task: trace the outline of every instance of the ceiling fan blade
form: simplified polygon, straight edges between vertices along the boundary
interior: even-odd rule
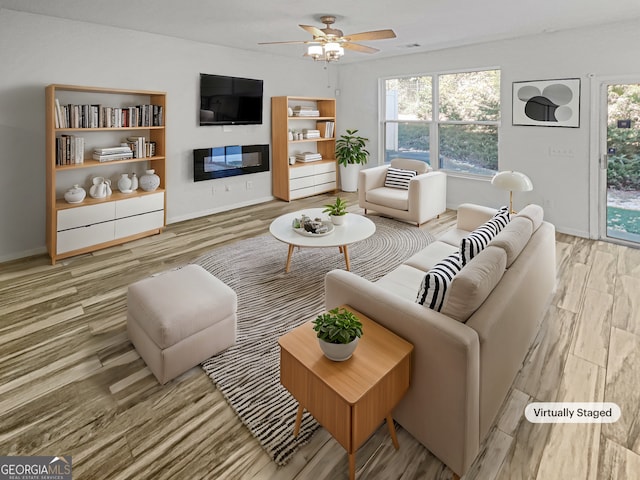
[[[312,41],[280,41],[278,42],[259,42],[258,45],[264,45],[283,44],[299,44],[316,43]]]
[[[348,41],[378,40],[392,38],[396,38],[395,32],[390,29],[384,29],[386,30],[381,30],[365,32],[358,33],[347,35],[344,38]]]
[[[346,49],[355,51],[363,53],[369,53],[369,54],[378,52],[380,50],[378,49],[367,46],[355,43],[347,42],[345,42],[340,45]]]
[[[315,37],[322,37],[326,36],[324,32],[318,28],[313,26],[305,25],[299,25],[300,27]]]

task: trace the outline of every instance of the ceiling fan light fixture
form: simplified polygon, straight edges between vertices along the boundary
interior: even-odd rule
[[[312,57],[314,61],[316,61],[322,57],[323,57],[324,52],[323,51],[323,47],[320,45],[311,45],[308,47],[307,54],[311,57]]]
[[[325,60],[328,62],[335,61],[339,60],[340,57],[344,55],[344,48],[340,46],[340,44],[336,42],[329,42],[324,45]]]

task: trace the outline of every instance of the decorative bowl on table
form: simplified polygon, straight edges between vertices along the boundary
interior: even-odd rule
[[[319,218],[312,219],[306,215],[303,214],[300,218],[294,218],[292,225],[293,229],[298,233],[305,236],[320,236],[327,235],[333,232],[334,226],[330,220],[323,220]]]

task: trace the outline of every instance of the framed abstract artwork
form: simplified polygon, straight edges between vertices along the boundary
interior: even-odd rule
[[[512,111],[512,125],[560,127],[578,128],[580,124],[580,78],[513,82]]]

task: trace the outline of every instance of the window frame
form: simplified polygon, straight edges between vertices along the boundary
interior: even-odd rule
[[[387,165],[386,158],[386,130],[389,123],[401,124],[408,123],[429,124],[429,145],[430,159],[437,159],[437,162],[430,161],[430,165],[433,170],[439,170],[447,173],[447,175],[486,180],[490,179],[491,175],[481,174],[448,169],[440,166],[440,140],[439,129],[440,125],[475,125],[496,126],[498,138],[498,166],[496,172],[500,169],[500,145],[502,110],[502,72],[500,67],[484,67],[447,71],[441,71],[417,74],[392,75],[379,78],[379,119],[380,127],[378,165]],[[463,73],[483,72],[486,71],[498,71],[500,82],[498,94],[500,102],[499,118],[493,121],[489,120],[471,120],[467,121],[455,120],[440,120],[440,94],[439,90],[440,82],[440,76]],[[386,81],[390,80],[409,77],[431,77],[431,120],[402,120],[386,118]]]

